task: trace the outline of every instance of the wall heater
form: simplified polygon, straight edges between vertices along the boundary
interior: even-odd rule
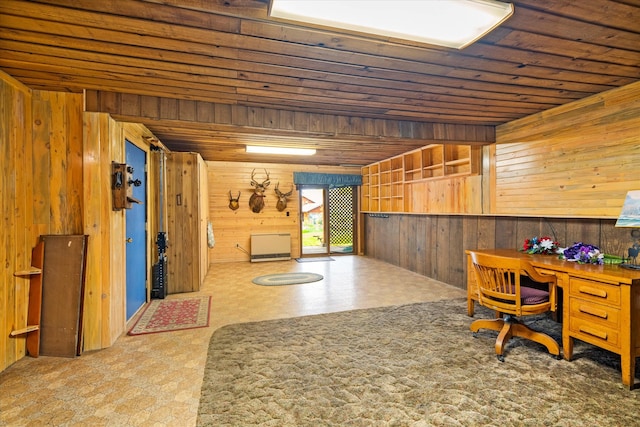
[[[251,262],[258,262],[269,261],[286,260],[291,259],[291,237],[289,233],[281,233],[279,234],[252,234],[251,239],[250,254]]]

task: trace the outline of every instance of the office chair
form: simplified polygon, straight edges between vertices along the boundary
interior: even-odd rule
[[[534,331],[520,321],[517,317],[544,313],[556,310],[556,277],[552,275],[545,275],[538,273],[528,261],[518,259],[485,254],[470,251],[477,284],[479,304],[494,311],[499,318],[491,319],[479,319],[472,322],[470,328],[474,335],[481,329],[489,329],[499,332],[495,345],[495,349],[498,360],[504,362],[504,349],[507,342],[510,338],[515,336],[525,338],[544,345],[550,353],[560,359],[560,353],[559,344],[550,336],[542,332]],[[548,290],[542,290],[535,288],[521,285],[521,275],[525,275],[535,282],[547,285]]]

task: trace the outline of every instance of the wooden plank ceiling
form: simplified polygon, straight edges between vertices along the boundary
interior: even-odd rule
[[[367,164],[434,141],[491,143],[497,125],[639,80],[640,74],[640,1],[636,0],[522,0],[514,1],[515,13],[508,21],[475,44],[460,51],[402,41],[302,27],[270,20],[267,16],[268,0],[1,0],[0,5],[0,69],[33,89],[80,92],[86,89],[88,110],[109,112],[118,119],[143,123],[172,151],[199,151],[206,160],[241,161],[292,161],[284,158],[267,158],[244,153],[245,143],[264,143],[318,148],[318,155],[295,162],[322,164]]]

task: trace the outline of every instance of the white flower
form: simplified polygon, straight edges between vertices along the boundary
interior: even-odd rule
[[[553,249],[554,245],[554,243],[552,240],[548,239],[542,239],[540,242],[540,247],[541,247],[545,250],[549,250]]]

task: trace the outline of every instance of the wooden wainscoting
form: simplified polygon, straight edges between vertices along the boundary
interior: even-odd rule
[[[581,241],[599,246],[606,253],[624,255],[631,242],[628,229],[615,227],[615,220],[597,219],[515,217],[459,215],[391,215],[387,217],[371,216],[364,214],[365,237],[365,254],[466,290],[466,278],[467,270],[464,250],[469,249],[506,248],[517,249],[521,247],[525,239],[537,236],[547,236],[556,237],[561,246],[568,246],[577,241]]]

